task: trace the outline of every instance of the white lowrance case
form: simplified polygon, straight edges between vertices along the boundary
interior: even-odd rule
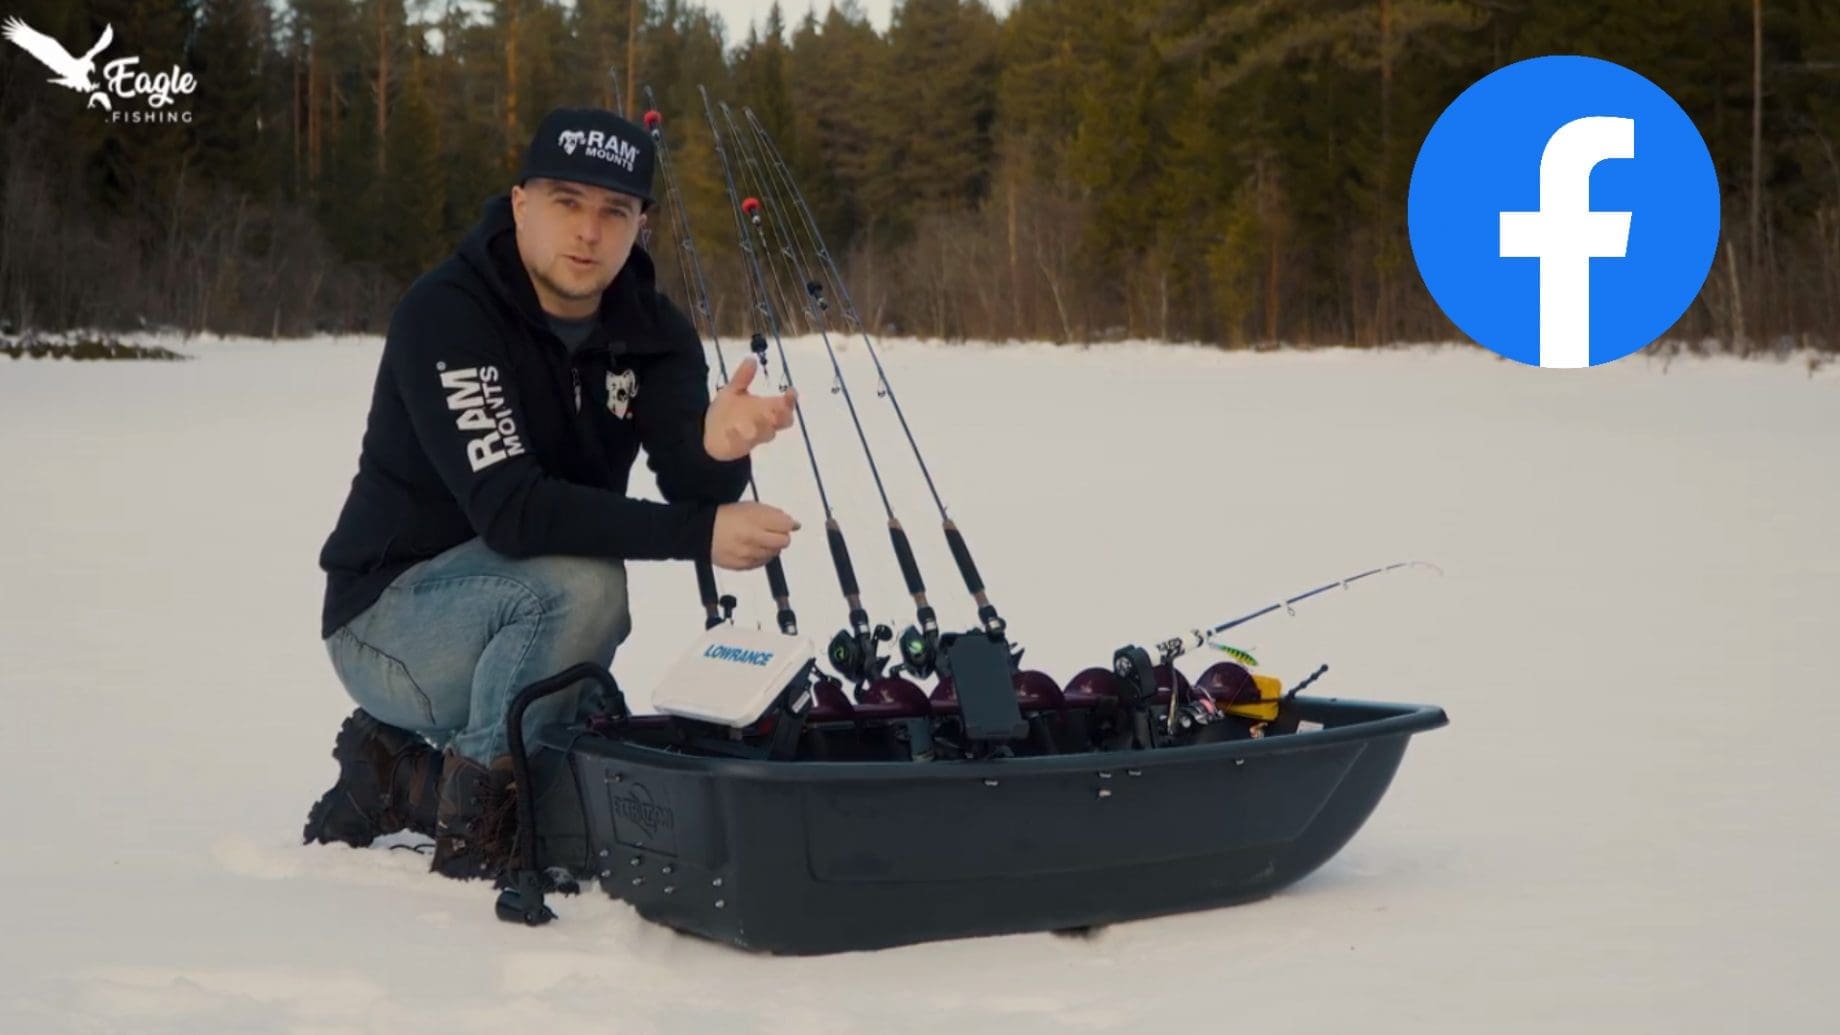
[[[809,640],[763,629],[751,629],[725,624],[707,631],[667,673],[653,694],[653,706],[662,713],[738,728],[749,726],[766,714],[782,691],[816,655]]]

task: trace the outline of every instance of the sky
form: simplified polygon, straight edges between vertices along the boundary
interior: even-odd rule
[[[762,24],[774,0],[702,0],[703,6],[723,18],[729,42],[733,44],[746,36],[748,26]],[[781,6],[786,22],[790,25],[802,19],[807,10],[815,10],[821,20],[832,5],[831,0],[783,0]],[[873,26],[879,31],[886,31],[894,0],[857,0],[858,4],[868,16]]]
[[[728,42],[732,45],[746,37],[748,26],[762,23],[774,0],[702,0],[703,6],[722,17],[726,27]],[[832,4],[832,0],[781,0],[782,11],[788,25],[797,23],[808,10],[814,10],[821,19]],[[855,0],[878,31],[886,31],[895,0]],[[1011,0],[986,0],[987,5],[1000,14],[1010,8]]]
[[[762,24],[774,0],[693,0],[722,18],[727,43],[732,46],[746,38],[748,26]],[[837,0],[781,0],[783,16],[789,26],[797,23],[808,10],[815,11],[821,20]],[[892,10],[897,0],[853,0],[867,15],[873,27],[879,32],[887,31]],[[1009,9],[1014,0],[985,0],[986,5],[1001,15]]]

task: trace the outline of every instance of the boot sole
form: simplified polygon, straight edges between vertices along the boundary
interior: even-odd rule
[[[363,739],[373,734],[378,728],[377,721],[360,711],[347,717],[340,727],[331,756],[340,766],[341,778],[310,809],[303,831],[303,844],[340,842],[355,848],[369,847],[378,836],[376,818],[367,816],[353,804],[342,790],[344,767],[342,757],[355,754]]]
[[[375,841],[374,824],[349,804],[349,800],[338,787],[334,785],[310,809],[303,831],[303,844],[327,844],[338,842],[357,848],[367,847]]]

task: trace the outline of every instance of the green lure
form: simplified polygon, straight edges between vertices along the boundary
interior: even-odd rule
[[[1230,646],[1209,640],[1208,645],[1225,653],[1234,660],[1249,668],[1255,668],[1259,666],[1257,660],[1249,652]]]

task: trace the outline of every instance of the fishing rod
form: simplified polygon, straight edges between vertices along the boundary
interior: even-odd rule
[[[781,320],[781,331],[789,336],[814,333],[820,330],[812,320],[802,292],[788,285],[786,275],[775,258],[776,250],[762,238],[759,255],[763,257],[770,281],[774,305]],[[756,233],[760,231],[757,208],[765,194],[758,186],[758,182],[749,183],[749,174],[754,170],[744,147],[745,142],[730,120],[730,139],[741,141],[735,145],[736,154],[742,161],[738,175],[745,193],[742,203],[744,213],[754,222]],[[726,120],[728,107],[724,103],[718,102]],[[789,277],[795,285],[799,278],[795,270]],[[833,377],[832,392],[836,394],[837,388]],[[778,251],[784,255],[783,245]]]
[[[852,300],[840,271],[824,241],[816,219],[768,131],[750,108],[743,111],[769,167],[790,195],[802,226],[847,319],[861,335],[879,378],[878,395],[886,397],[892,406],[939,513],[945,539],[967,589],[976,603],[978,617],[986,632],[994,637],[1004,637],[1007,625],[991,602],[962,532],[946,508],[862,318]],[[823,283],[816,277],[807,278],[805,288],[821,312],[829,312],[830,305]],[[909,635],[903,633],[902,648],[905,654],[913,646]]]
[[[811,324],[821,340],[833,371],[833,392],[841,393],[886,516],[889,538],[907,590],[915,607],[915,624],[901,634],[902,666],[923,679],[937,670],[940,638],[937,614],[927,598],[927,590],[908,536],[891,504],[880,469],[862,423],[851,392],[814,297],[805,293],[802,300]],[[749,215],[764,246],[766,230],[770,228],[795,283],[801,279],[795,245],[782,230],[777,212],[791,210],[776,198],[770,207],[755,203]],[[759,194],[749,200],[758,202],[760,194],[773,199],[778,193],[755,154],[759,146],[750,147],[747,136],[741,132],[727,103],[719,105],[732,137],[740,140],[736,147],[744,169]],[[773,261],[772,248],[767,249],[768,264],[779,278],[779,264]],[[763,213],[775,217],[763,220]]]
[[[672,238],[679,256],[678,271],[684,287],[684,296],[694,308],[691,317],[694,328],[711,335],[720,371],[718,386],[728,381],[726,366],[719,340],[715,339],[706,298],[696,290],[691,271],[693,265],[700,271],[687,219],[687,212],[677,194],[669,163],[668,149],[658,124],[661,120],[649,82],[644,86],[648,107],[644,123],[655,144],[659,163],[673,211],[674,225],[680,232]],[[700,599],[705,612],[705,629],[712,629],[731,618],[736,604],[733,595],[720,595],[713,563],[705,557],[693,561]],[[641,235],[641,246],[650,247],[651,228],[648,222]],[[616,66],[611,72],[616,99],[619,90]],[[788,604],[780,601],[781,611],[790,611]],[[750,489],[754,485],[750,470]],[[704,317],[699,325],[697,315]]]
[[[849,627],[832,638],[828,657],[839,673],[860,685],[879,675],[887,659],[879,654],[877,644],[893,638],[893,633],[885,624],[871,627],[841,527],[830,504],[802,408],[795,395],[795,414],[825,515],[826,538],[848,610]],[[767,351],[766,335],[771,334],[780,359],[781,374],[788,389],[795,387],[764,274],[749,233],[731,164],[706,89],[698,86],[720,165],[749,279],[756,326],[749,345],[764,371]]]
[[[692,302],[694,317],[701,317],[701,330],[708,334],[713,344],[722,384],[728,381],[725,354],[718,335],[706,280],[689,222],[687,208],[678,189],[672,169],[668,146],[662,128],[663,119],[649,82],[643,86],[649,108],[642,117],[645,127],[655,143],[661,172],[665,183],[667,199],[671,204],[676,226],[682,231],[673,239],[680,255],[679,272],[685,286],[686,296]]]
[[[1441,576],[1442,570],[1436,564],[1424,561],[1404,561],[1373,568],[1344,578],[1329,582],[1290,597],[1269,604],[1240,616],[1206,629],[1195,629],[1160,642],[1155,645],[1166,662],[1181,655],[1188,649],[1211,645],[1224,651],[1242,662],[1251,660],[1250,655],[1238,649],[1210,643],[1210,637],[1239,626],[1276,611],[1281,608],[1294,615],[1293,605],[1333,589],[1345,589],[1354,583],[1369,577],[1409,567],[1427,567]]]
[[[1166,670],[1170,692],[1165,734],[1173,736],[1177,729],[1179,700],[1184,682],[1174,668],[1174,661],[1192,647],[1212,646],[1250,670],[1258,665],[1250,653],[1235,647],[1212,642],[1211,636],[1247,623],[1282,608],[1294,615],[1293,605],[1336,588],[1344,589],[1361,579],[1406,567],[1423,566],[1442,574],[1437,565],[1421,561],[1405,561],[1378,567],[1327,583],[1270,604],[1207,629],[1196,629],[1154,644],[1159,659],[1153,662],[1149,651],[1138,645],[1126,645],[1113,653],[1112,672],[1125,682],[1127,705],[1134,714],[1133,720],[1141,743],[1153,744],[1147,713],[1158,692],[1158,671]],[[1209,694],[1190,686],[1190,718],[1203,723],[1218,721],[1219,713]],[[1286,701],[1327,673],[1328,665],[1320,665],[1285,696]]]
[[[693,327],[696,316],[702,316],[703,326],[714,347],[723,385],[729,380],[724,352],[715,324],[706,280],[691,230],[688,213],[671,167],[669,148],[662,129],[662,120],[650,84],[644,86],[648,108],[643,121],[655,144],[660,169],[679,233],[673,238],[679,252],[679,266],[693,310]],[[707,558],[695,561],[699,594],[706,613],[705,629],[713,628],[731,619],[736,599],[730,595],[719,595],[713,564]],[[777,606],[776,621],[782,633],[789,636],[797,634],[797,618],[791,604],[789,588],[781,559],[776,555],[765,564],[771,594]],[[750,465],[749,488],[754,502],[761,501],[756,476]]]

